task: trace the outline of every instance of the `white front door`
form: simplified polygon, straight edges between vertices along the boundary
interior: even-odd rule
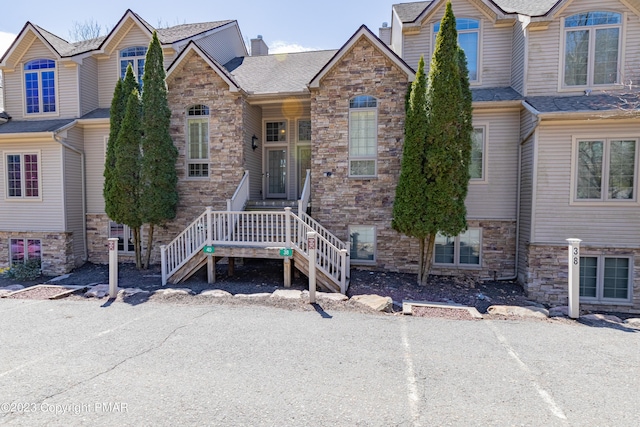
[[[269,148],[267,151],[267,178],[266,183],[267,187],[266,198],[277,198],[286,199],[287,195],[286,191],[287,173],[287,148]]]

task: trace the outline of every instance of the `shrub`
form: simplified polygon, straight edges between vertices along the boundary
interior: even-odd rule
[[[3,274],[8,278],[13,279],[20,281],[34,280],[41,276],[41,263],[39,259],[30,259],[25,263],[14,264],[8,271]]]

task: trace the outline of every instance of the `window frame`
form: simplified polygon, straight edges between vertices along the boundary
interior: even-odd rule
[[[454,262],[450,263],[436,262],[436,253],[435,242],[433,251],[432,262],[434,267],[445,268],[456,268],[474,270],[482,269],[483,259],[483,229],[480,227],[468,227],[466,230],[454,237],[448,237],[454,239],[454,251],[453,256]],[[478,231],[478,243],[479,247],[478,260],[477,264],[464,263],[460,262],[461,258],[460,243],[461,234],[462,235],[469,231]],[[447,237],[442,235],[438,232],[438,236]]]
[[[38,258],[41,264],[42,262],[42,239],[38,238],[32,238],[24,237],[26,238],[18,237],[9,237],[9,266],[15,265],[19,262],[14,262],[13,258],[14,256],[14,252],[13,247],[14,245],[13,241],[22,241],[22,263],[24,264],[31,259],[36,259],[29,256],[30,250],[29,252],[30,241],[38,241],[39,250],[39,254]],[[26,254],[24,250],[25,246],[27,249]]]
[[[622,83],[622,70],[624,62],[625,51],[624,47],[625,31],[626,13],[617,11],[595,10],[578,13],[562,18],[560,23],[561,27],[561,36],[560,55],[558,79],[558,91],[564,92],[573,91],[581,91],[592,87],[602,89],[619,87]],[[597,30],[609,29],[612,28],[619,28],[618,41],[616,79],[615,83],[606,83],[598,84],[594,83],[595,67],[595,58],[596,36]],[[565,83],[566,79],[567,34],[572,31],[576,31],[579,29],[583,29],[589,32],[589,43],[587,57],[587,77],[586,84],[582,85],[569,85]],[[614,24],[605,24],[589,25],[566,27],[566,21],[575,16],[585,13],[594,13],[596,12],[614,13],[620,15],[620,23]]]
[[[472,21],[477,22],[477,28],[470,28],[456,29],[458,36],[458,44],[460,47],[459,34],[470,34],[477,33],[476,50],[476,78],[472,79],[469,75],[469,83],[472,85],[481,85],[481,72],[482,68],[481,61],[482,53],[481,55],[482,43],[481,44],[482,36],[482,20],[480,19],[464,17],[457,17],[456,20],[457,27],[462,22],[467,22]],[[432,37],[431,58],[435,52],[437,34],[439,31],[439,26],[442,21],[436,21],[431,24]],[[467,63],[469,62],[467,56]],[[465,51],[465,56],[467,55]]]
[[[487,173],[487,156],[489,124],[473,124],[473,132],[479,129],[482,130],[482,148],[481,173],[481,177],[477,178],[470,177],[469,184],[485,184],[488,182]],[[473,147],[472,145],[471,160],[469,167],[473,164]]]
[[[22,66],[22,82],[23,111],[25,116],[59,116],[58,75],[58,65],[56,60],[48,58],[36,58],[26,61]],[[42,74],[45,72],[53,72],[53,81],[54,111],[44,111],[44,98],[43,93],[44,89],[43,84],[43,78]],[[27,92],[27,74],[37,74],[37,78],[38,86],[37,90],[38,94],[38,107],[39,111],[35,112],[29,112],[28,109],[29,106]],[[38,61],[49,61],[53,63],[53,68],[40,68],[32,70],[27,70],[26,67],[30,64]]]
[[[375,225],[359,224],[355,224],[351,225],[348,225],[348,239],[350,247],[349,255],[350,257],[350,263],[353,265],[376,265],[378,256],[377,255],[377,228]],[[371,243],[373,247],[372,255],[372,259],[364,259],[356,258],[352,256],[352,251],[358,249],[353,247],[351,235],[352,235],[354,229],[372,229],[373,233],[373,242]]]
[[[610,134],[606,137],[592,136],[573,136],[572,142],[571,183],[571,205],[615,206],[635,204],[639,204],[638,191],[638,184],[640,148],[640,137],[631,137],[627,134]],[[611,167],[611,156],[610,152],[611,142],[617,142],[620,141],[635,141],[635,146],[633,188],[633,197],[629,199],[614,199],[608,198],[609,190],[609,174]],[[579,147],[581,142],[603,142],[604,146],[602,159],[601,178],[601,195],[599,199],[578,198],[579,172],[579,164],[580,160]]]
[[[605,254],[596,255],[585,253],[580,253],[580,273],[579,278],[580,282],[580,294],[582,287],[582,268],[583,262],[582,258],[593,258],[597,259],[596,268],[596,296],[592,297],[579,295],[579,299],[581,303],[594,304],[605,304],[628,305],[633,303],[634,271],[634,257],[631,255],[603,255]],[[627,297],[623,299],[621,298],[608,298],[604,297],[604,285],[605,265],[606,259],[628,259],[627,286]]]
[[[376,97],[371,95],[363,94],[352,97],[348,100],[349,104],[347,145],[348,143],[348,177],[358,179],[367,179],[376,178],[378,175],[378,151],[379,147],[378,112],[380,104],[380,100]],[[352,155],[352,117],[354,112],[374,112],[375,144],[373,150],[376,153],[372,155]],[[359,161],[373,161],[374,167],[374,174],[352,174],[352,162],[357,162]],[[376,103],[375,107],[368,106],[360,107],[352,107],[351,102],[358,98],[364,98],[366,97],[373,99]]]
[[[4,187],[4,197],[5,201],[42,201],[42,169],[41,160],[42,158],[40,150],[24,151],[25,152],[15,151],[2,151],[4,169],[3,178],[5,182]],[[24,155],[35,155],[37,162],[37,186],[38,196],[26,196],[26,181],[22,173],[21,175],[20,186],[21,196],[9,196],[8,157],[11,156],[20,156],[20,171],[25,171],[24,162]]]
[[[118,59],[117,63],[118,67],[118,79],[124,79],[126,72],[127,67],[122,68],[122,64],[125,60],[128,64],[132,60],[136,67],[132,67],[136,80],[138,83],[139,88],[142,88],[142,81],[144,70],[145,65],[146,67],[146,54],[148,51],[148,47],[141,45],[135,45],[122,48],[118,52]],[[144,49],[145,52],[144,55],[122,56],[125,51],[128,51],[132,49]],[[142,70],[139,70],[140,65],[138,61],[143,60]]]
[[[264,143],[274,147],[280,145],[288,145],[289,140],[288,119],[281,118],[283,119],[274,119],[264,120]],[[278,124],[277,134],[279,138],[276,140],[270,140],[268,129],[272,124]]]
[[[130,227],[124,224],[119,224],[115,221],[109,220],[108,230],[108,234],[109,238],[119,238],[117,246],[119,254],[128,255],[135,254],[135,246],[133,242],[133,235]],[[129,242],[127,245],[123,239],[122,243],[122,251],[120,248],[121,244],[120,237],[112,234],[114,227],[122,227],[123,232],[123,236],[129,235]]]
[[[186,109],[185,153],[186,177],[190,180],[205,180],[210,179],[210,170],[211,156],[210,151],[211,147],[210,142],[210,109],[207,105],[201,104],[195,104]],[[205,145],[206,158],[198,159],[191,159],[191,123],[206,123],[207,127],[206,133],[207,137],[206,141],[199,141],[199,145]],[[199,165],[206,166],[206,174],[198,175],[191,175],[191,165]],[[195,113],[200,112],[200,114]]]
[[[311,127],[311,119],[309,118],[299,118],[296,122],[296,138],[298,143],[306,144],[310,144],[312,142]],[[308,123],[309,125],[309,139],[301,139],[301,133],[300,129],[301,123]]]

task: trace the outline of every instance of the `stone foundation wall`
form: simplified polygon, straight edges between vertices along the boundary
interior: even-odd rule
[[[533,300],[554,306],[568,304],[568,261],[567,246],[559,245],[529,245],[527,252],[527,275],[524,281],[523,285],[529,297]],[[640,249],[592,248],[586,246],[580,248],[580,256],[589,256],[606,255],[617,256],[631,256],[634,263],[632,290],[632,303],[628,304],[602,303],[580,303],[580,309],[596,311],[598,310],[631,313],[640,313]]]
[[[43,274],[47,275],[56,276],[70,272],[76,265],[73,250],[73,238],[72,233],[46,232],[6,232],[0,231],[0,267],[7,267],[10,263],[10,239],[39,239],[41,242],[41,262]]]

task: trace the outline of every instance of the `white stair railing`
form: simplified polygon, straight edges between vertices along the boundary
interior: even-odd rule
[[[298,201],[298,213],[304,213],[306,214],[309,203],[311,192],[310,194],[311,189],[310,170],[307,168],[305,180],[302,192],[299,200]]]
[[[308,259],[307,232],[312,231],[317,232],[316,267],[338,286],[343,294],[347,291],[349,267],[348,245],[338,239],[327,230],[304,213],[300,216],[296,215],[287,207],[284,212],[270,211],[212,211],[210,207],[192,223],[169,244],[161,246],[162,280],[163,285],[198,252],[202,251],[205,245],[219,245],[243,247],[281,247],[292,248]]]
[[[227,199],[227,211],[241,211],[245,209],[246,204],[250,197],[249,170],[245,170],[244,174],[234,194],[231,199]]]

